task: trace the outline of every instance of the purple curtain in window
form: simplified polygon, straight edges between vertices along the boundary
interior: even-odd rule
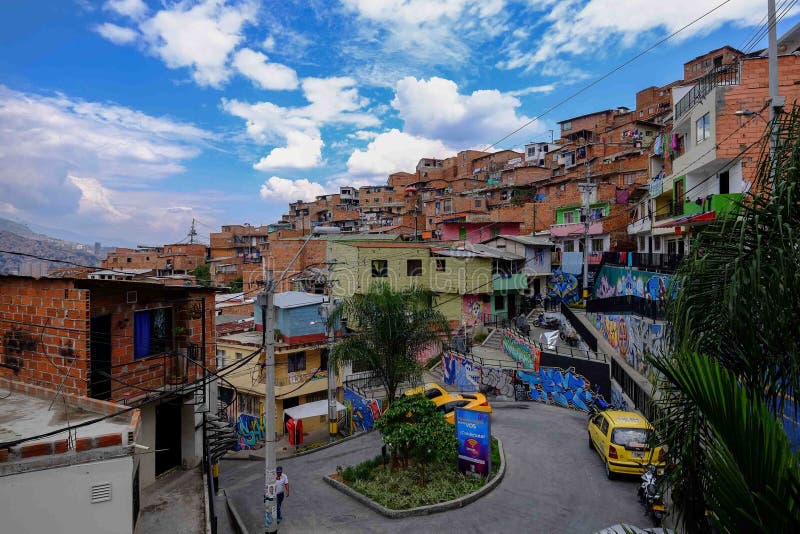
[[[151,324],[149,312],[139,312],[134,314],[134,358],[140,358],[146,356],[151,353]]]

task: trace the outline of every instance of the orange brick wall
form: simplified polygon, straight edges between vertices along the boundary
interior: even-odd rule
[[[0,377],[54,389],[63,384],[62,391],[76,395],[86,395],[88,380],[87,369],[89,313],[89,291],[76,289],[70,280],[0,277],[0,360],[6,364],[19,360],[20,368],[17,372],[5,367],[0,367]]]

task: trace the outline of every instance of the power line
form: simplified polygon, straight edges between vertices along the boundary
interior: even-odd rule
[[[726,4],[731,0],[724,0],[723,2],[693,20],[622,63],[610,71],[561,100],[500,139],[484,147],[481,151],[486,151],[532,124],[541,118],[603,81],[633,62],[698,22],[707,16],[716,11]]]

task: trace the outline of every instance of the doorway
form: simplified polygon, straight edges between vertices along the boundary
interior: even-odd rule
[[[91,319],[90,326],[90,373],[89,396],[96,399],[105,400],[110,400],[112,391],[111,386],[111,315],[101,315]]]
[[[155,409],[156,418],[155,463],[155,472],[157,476],[181,464],[181,414],[182,404],[180,398],[158,404]]]

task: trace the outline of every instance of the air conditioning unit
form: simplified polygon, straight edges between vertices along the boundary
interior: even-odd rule
[[[137,303],[138,299],[137,291],[128,291],[126,294],[126,303],[129,304],[133,304]]]

